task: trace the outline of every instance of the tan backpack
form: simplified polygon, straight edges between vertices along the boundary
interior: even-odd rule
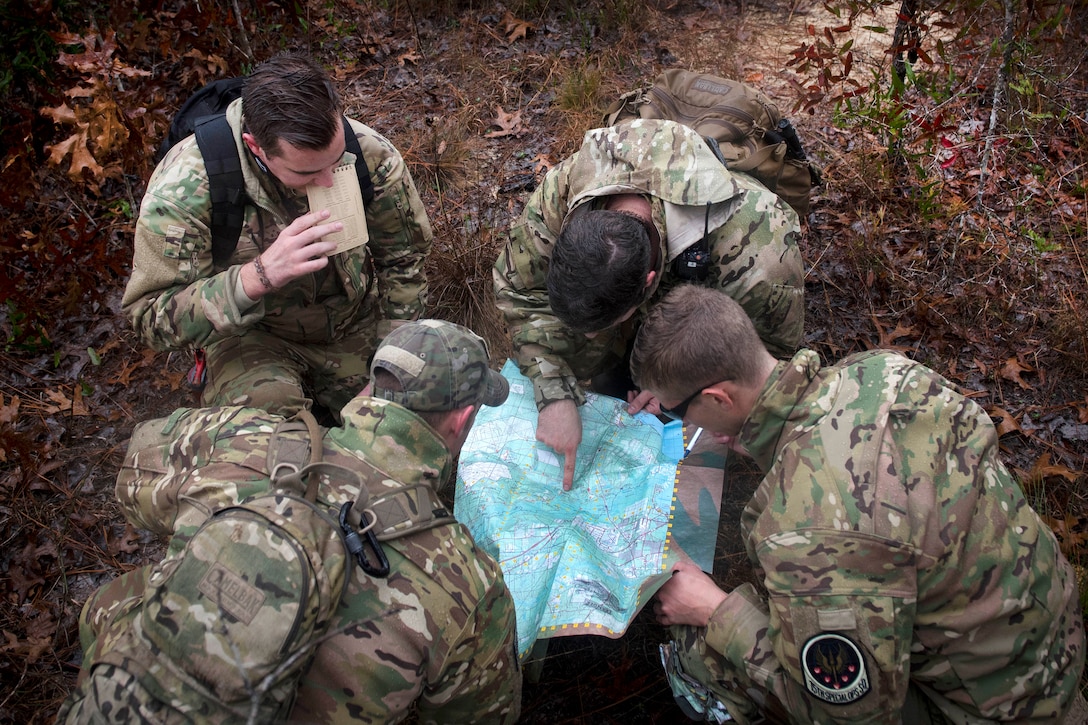
[[[631,118],[672,120],[691,127],[705,137],[726,167],[752,176],[783,199],[802,217],[808,213],[810,189],[822,182],[817,168],[809,161],[789,120],[782,117],[776,105],[763,93],[739,82],[708,74],[672,68],[658,76],[652,86],[631,91],[623,95],[607,109],[604,120],[606,127]]]

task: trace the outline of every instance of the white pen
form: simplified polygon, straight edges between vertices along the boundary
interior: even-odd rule
[[[703,430],[703,428],[699,427],[692,436],[689,442],[685,447],[685,452],[690,453],[697,441]]]

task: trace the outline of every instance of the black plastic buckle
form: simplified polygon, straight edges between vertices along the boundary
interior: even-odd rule
[[[345,541],[350,554],[355,557],[358,564],[367,574],[379,578],[386,578],[390,572],[390,566],[381,544],[377,539],[372,529],[376,521],[376,517],[368,522],[366,509],[360,512],[361,523],[363,527],[361,531],[356,531],[348,521],[348,515],[352,507],[352,502],[346,502],[341,507],[339,517],[339,525],[345,537]],[[377,560],[377,564],[372,564],[367,556],[365,544],[369,544]],[[366,537],[365,542],[362,535]]]

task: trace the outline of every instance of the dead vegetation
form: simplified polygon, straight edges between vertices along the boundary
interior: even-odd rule
[[[485,3],[439,0],[417,3],[340,0],[294,4],[239,0],[242,22],[229,4],[104,2],[54,10],[34,4],[0,10],[0,28],[21,44],[23,66],[1,67],[3,161],[0,165],[0,253],[0,519],[5,521],[0,570],[0,722],[47,722],[74,681],[80,654],[76,624],[81,603],[96,585],[155,556],[159,543],[125,525],[112,502],[112,482],[133,424],[190,403],[183,382],[187,359],[142,350],[117,312],[130,254],[130,231],[154,148],[187,92],[215,77],[236,74],[280,48],[309,48],[332,68],[353,113],[389,137],[406,157],[430,215],[436,242],[429,265],[433,314],[467,324],[486,335],[497,358],[510,351],[491,291],[491,265],[528,193],[547,169],[571,153],[611,99],[671,66],[713,71],[761,86],[789,111],[825,177],[804,230],[808,309],[806,343],[828,360],[873,347],[898,349],[941,372],[984,405],[999,427],[1004,456],[1077,565],[1084,565],[1088,518],[1084,487],[1088,465],[1088,296],[1085,9],[1044,22],[1058,2],[1021,18],[1010,84],[994,131],[989,126],[1001,55],[990,50],[1004,30],[992,4],[960,3],[977,13],[955,16],[965,34],[941,56],[934,50],[953,30],[930,24],[918,42],[931,59],[914,64],[917,81],[893,95],[887,85],[889,33],[863,33],[859,14],[848,49],[843,24],[814,4],[689,2]],[[553,647],[539,683],[526,689],[524,722],[647,722],[677,717],[655,659],[661,630],[643,615],[622,641],[570,637]],[[751,576],[733,529],[720,541],[720,577],[734,583]],[[724,509],[736,512],[756,474],[741,467],[733,471]],[[854,89],[847,79],[876,86],[834,110],[830,98]],[[798,48],[831,81],[822,85],[796,60]]]

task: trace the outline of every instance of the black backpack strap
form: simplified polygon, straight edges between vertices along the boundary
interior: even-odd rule
[[[194,131],[207,170],[212,208],[211,219],[211,233],[213,264],[217,267],[225,267],[236,248],[244,224],[245,207],[248,202],[240,160],[233,133],[224,114],[198,119]]]
[[[367,164],[363,156],[358,139],[347,118],[343,116],[343,121],[346,149],[356,156],[356,169],[361,193],[364,204],[368,204],[374,197],[374,189]]]

